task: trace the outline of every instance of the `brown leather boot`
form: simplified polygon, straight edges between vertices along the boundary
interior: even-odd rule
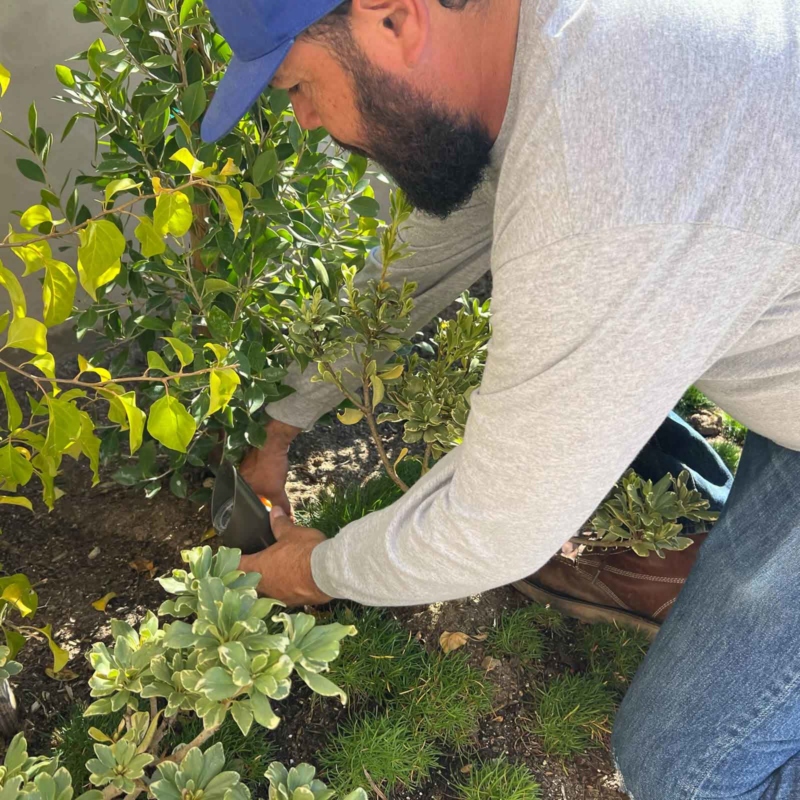
[[[553,607],[566,615],[588,622],[605,622],[635,627],[654,637],[669,613],[696,559],[707,533],[694,535],[695,544],[683,551],[668,552],[664,560],[654,555],[644,559],[628,549],[600,550],[579,554],[575,559],[556,555],[540,570],[528,578],[513,584],[515,588],[533,600]]]

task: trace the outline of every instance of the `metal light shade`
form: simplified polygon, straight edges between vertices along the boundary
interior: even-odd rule
[[[242,478],[232,465],[225,463],[218,470],[216,477],[212,499],[212,517],[213,525],[225,546],[240,549],[243,554],[251,554],[263,550],[276,542],[270,526],[269,509]]]

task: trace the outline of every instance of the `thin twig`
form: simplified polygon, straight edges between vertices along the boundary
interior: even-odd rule
[[[378,800],[388,800],[386,796],[377,785],[370,774],[368,770],[364,767],[364,772],[368,782],[378,798]]]
[[[364,373],[363,381],[364,413],[380,458],[389,476],[404,493],[408,491],[409,487],[397,474],[392,463],[387,454],[381,438],[373,411],[370,405],[370,393],[369,380]]]

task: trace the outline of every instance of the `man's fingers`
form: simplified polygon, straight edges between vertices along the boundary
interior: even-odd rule
[[[288,534],[293,526],[292,520],[285,512],[281,506],[277,505],[272,508],[270,514],[270,518],[272,530],[277,540]]]

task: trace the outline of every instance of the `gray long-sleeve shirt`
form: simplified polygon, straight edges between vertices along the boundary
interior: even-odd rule
[[[409,234],[415,255],[392,270],[394,278],[420,281],[415,325],[433,316],[490,266],[494,275],[493,334],[483,384],[474,396],[464,444],[445,458],[399,502],[352,524],[313,552],[314,579],[327,594],[376,605],[416,604],[462,597],[519,579],[540,567],[585,521],[691,383],[753,430],[791,449],[800,445],[800,2],[783,0],[523,0],[512,92],[489,178],[469,207],[444,222],[418,218]],[[297,380],[298,393],[268,408],[276,418],[306,428],[339,400],[330,386]]]

